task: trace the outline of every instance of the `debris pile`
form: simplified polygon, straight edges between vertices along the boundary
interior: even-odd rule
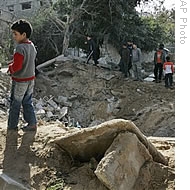
[[[67,122],[69,115],[70,120],[74,120],[75,126],[76,126],[77,121],[81,127],[87,127],[96,125],[108,120],[118,118],[129,119],[138,123],[140,128],[146,135],[169,136],[174,136],[174,117],[175,104],[174,97],[175,91],[171,90],[165,89],[164,82],[157,84],[153,82],[144,81],[144,82],[133,81],[133,79],[126,80],[123,74],[116,69],[106,69],[101,66],[97,67],[90,64],[88,65],[83,62],[81,58],[69,58],[62,60],[52,62],[53,66],[41,67],[41,73],[37,78],[36,83],[36,87],[34,96],[39,100],[44,97],[53,97],[53,101],[58,105],[58,110],[54,109],[53,113],[58,119],[62,116],[59,112],[59,108],[68,107],[68,113],[64,119]],[[62,97],[62,106],[58,100],[58,97]],[[149,121],[148,117],[155,117]],[[149,72],[150,68],[146,66],[147,67]],[[156,111],[157,107],[160,110]],[[165,130],[158,130],[162,128]],[[50,112],[49,115],[53,115]],[[148,129],[150,126],[151,130]]]
[[[43,96],[45,97],[41,98],[38,100],[35,98],[33,98],[33,101],[35,109],[36,114],[38,119],[41,120],[48,122],[53,121],[61,122],[67,127],[76,127],[81,128],[81,127],[78,121],[75,120],[75,118],[70,118],[69,113],[69,108],[73,107],[72,106],[72,102],[68,101],[70,100],[77,97],[70,97],[68,100],[68,98],[63,96],[59,96],[56,98],[55,98],[52,96]]]
[[[0,117],[1,119],[5,118],[7,114],[7,110],[9,105],[9,98],[10,82],[10,78],[0,71]]]

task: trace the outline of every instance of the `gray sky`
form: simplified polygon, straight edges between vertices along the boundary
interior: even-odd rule
[[[143,12],[152,12],[155,5],[158,4],[159,6],[158,0],[152,0],[154,1],[150,1],[150,2],[146,4],[142,4],[142,6],[140,7],[135,8],[138,10],[136,11],[140,11],[143,6]],[[175,7],[175,0],[165,0],[164,3],[164,7],[166,7],[166,9],[171,9]]]

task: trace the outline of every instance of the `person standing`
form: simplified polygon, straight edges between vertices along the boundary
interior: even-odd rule
[[[128,40],[127,43],[127,47],[129,50],[129,58],[128,71],[130,77],[131,75],[130,71],[132,68],[132,54],[133,56],[132,52],[133,46],[133,41],[132,40]]]
[[[88,49],[87,63],[86,61],[87,65],[89,61],[92,57],[96,66],[97,65],[99,64],[98,61],[100,54],[99,48],[98,46],[92,38],[91,34],[90,36],[89,34],[87,37]]]
[[[134,44],[133,43],[132,56],[132,66],[134,74],[134,80],[137,81],[143,81],[141,73],[142,65],[141,67],[142,56],[141,49],[136,46],[138,45]]]
[[[164,44],[160,44],[159,47],[159,49],[155,52],[154,57],[154,66],[155,64],[154,70],[155,82],[157,83],[159,82],[160,84],[162,76],[163,72],[163,65],[165,61],[165,57],[166,57],[164,49]]]
[[[24,119],[27,123],[27,126],[21,128],[26,131],[35,131],[37,128],[37,122],[32,101],[32,97],[34,85],[35,73],[35,60],[37,52],[33,43],[29,39],[32,32],[32,28],[31,24],[27,21],[22,19],[13,23],[11,27],[13,33],[13,37],[17,44],[16,48],[14,53],[13,60],[10,64],[7,72],[11,74],[12,80],[11,94],[10,101],[10,106],[8,120],[8,130],[18,130],[18,126],[20,110],[21,106],[23,107],[23,113]]]
[[[127,44],[125,43],[124,42],[122,47],[121,54],[121,60],[122,70],[125,75],[126,78],[130,77],[129,76],[128,67],[129,69],[129,59],[130,53],[128,47],[127,49]]]
[[[170,57],[168,56],[166,57],[166,61],[163,66],[163,67],[165,74],[165,87],[168,88],[172,88],[173,80],[174,67],[174,63],[170,61]]]

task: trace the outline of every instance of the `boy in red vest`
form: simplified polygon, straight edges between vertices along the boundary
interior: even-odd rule
[[[174,63],[170,61],[170,57],[168,55],[166,58],[166,62],[164,63],[163,68],[165,72],[165,87],[168,88],[172,88],[173,79],[174,67]]]
[[[154,57],[154,64],[155,66],[154,70],[155,82],[157,83],[159,82],[160,84],[162,76],[163,72],[163,65],[165,61],[165,51],[163,50],[164,48],[164,44],[160,44],[159,49],[155,52]]]

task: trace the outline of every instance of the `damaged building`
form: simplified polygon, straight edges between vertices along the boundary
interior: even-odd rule
[[[25,17],[30,17],[34,15],[41,7],[47,7],[53,3],[53,1],[51,0],[42,0],[44,1],[38,0],[3,0],[0,2],[0,6],[2,10],[2,11],[7,12],[14,15],[18,18]],[[3,17],[7,15],[3,14],[2,17],[4,20],[5,19],[7,18],[3,18]]]

